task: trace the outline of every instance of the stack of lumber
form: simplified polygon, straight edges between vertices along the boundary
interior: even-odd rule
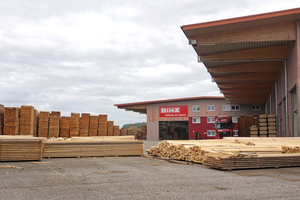
[[[238,131],[239,137],[246,137],[246,130],[245,117],[239,117],[238,120]]]
[[[19,114],[19,108],[17,107],[5,107],[4,110],[4,122],[3,135],[18,135],[19,133],[19,121],[20,123]]]
[[[39,114],[37,110],[35,108],[34,110],[34,123],[33,132],[33,136],[36,137],[38,136],[38,122]]]
[[[260,115],[259,116],[259,136],[262,137],[275,137],[277,136],[276,125],[276,121],[275,114],[262,114]]]
[[[107,124],[107,136],[112,136],[115,134],[113,133],[114,129],[113,131],[114,126],[114,122],[112,121],[108,121]]]
[[[70,117],[68,117],[62,116],[60,122],[60,137],[67,138],[71,137],[70,136]]]
[[[143,146],[143,142],[137,141],[133,137],[129,138],[129,136],[115,136],[111,137],[107,136],[96,136],[94,137],[81,137],[77,138],[75,137],[68,140],[60,141],[44,141],[44,146],[43,157],[49,158],[56,157],[74,157],[107,156],[133,156],[137,155],[139,156],[143,155],[144,148]]]
[[[126,133],[126,129],[125,128],[121,128],[120,130],[120,134],[121,136],[128,135]]]
[[[89,136],[98,136],[98,132],[99,116],[97,115],[91,115],[90,117],[89,132]]]
[[[48,138],[58,138],[59,136],[59,131],[60,119],[60,115],[61,115],[59,111],[52,111],[49,119],[49,129]]]
[[[0,104],[0,135],[2,135],[3,131],[4,116],[4,106]]]
[[[132,130],[131,129],[127,129],[126,133],[127,131],[127,135],[133,135]]]
[[[243,137],[236,138],[232,137],[227,137],[220,140],[181,141],[172,140],[159,143],[157,147],[151,147],[150,154],[157,156],[165,157],[178,160],[190,161],[202,163],[213,168],[230,170],[233,169],[239,169],[258,168],[277,167],[300,166],[300,138],[283,138],[259,137],[255,138]]]
[[[89,135],[89,130],[90,114],[88,113],[83,113],[81,114],[80,123],[80,131],[79,136],[82,137],[88,137]]]
[[[98,132],[98,136],[107,136],[107,126],[108,128],[107,123],[107,115],[99,115],[99,120],[98,129],[99,127]]]
[[[42,158],[42,138],[23,136],[0,136],[0,161],[15,161],[36,160],[41,160]]]
[[[146,140],[147,132],[147,126],[141,126],[141,137],[138,139],[142,140]]]
[[[120,136],[120,131],[119,126],[115,126],[117,125],[113,126],[114,137],[115,136]]]
[[[80,114],[78,113],[71,113],[71,117],[69,122],[70,132],[70,137],[77,137],[79,136],[80,126]]]
[[[138,132],[137,126],[131,126],[130,128],[132,132],[132,136],[133,134],[136,138],[137,136],[137,130]]]
[[[250,137],[258,137],[259,135],[259,127],[258,127],[254,125],[251,127],[250,128]]]
[[[24,105],[20,107],[20,130],[19,135],[33,135],[34,127],[34,107],[32,106],[24,106]]]
[[[245,117],[239,117],[238,120],[238,129],[239,137],[247,137],[251,136],[250,129],[253,125],[258,126],[258,121],[257,117],[251,116],[247,116]],[[251,134],[254,135],[256,134]]]
[[[268,114],[268,137],[275,137],[277,136],[276,125],[276,115],[274,114]]]
[[[46,111],[40,111],[39,115],[38,130],[38,137],[46,137],[47,139],[48,135],[49,125],[50,112]]]

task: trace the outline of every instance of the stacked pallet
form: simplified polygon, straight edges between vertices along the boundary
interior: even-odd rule
[[[107,115],[99,115],[99,120],[98,129],[99,127],[98,132],[98,136],[107,136],[107,131],[108,127],[107,122]]]
[[[82,137],[88,137],[89,135],[90,118],[90,114],[86,113],[82,113],[81,115],[80,122],[80,131],[79,136]]]
[[[250,137],[258,137],[259,135],[259,127],[258,127],[255,125],[254,125],[250,127]]]
[[[151,147],[150,154],[167,158],[188,161],[198,162],[217,169],[226,169],[228,170],[235,169],[258,168],[273,167],[300,166],[300,138],[260,138],[238,137],[240,138],[226,137],[225,139],[219,140],[186,141],[164,141],[156,147]]]
[[[35,108],[34,110],[34,122],[33,133],[33,137],[37,137],[38,135],[38,121],[39,115],[37,110]]]
[[[19,114],[19,108],[17,107],[5,107],[4,110],[4,122],[3,135],[18,135],[19,133],[19,121],[20,123]]]
[[[11,137],[4,136],[0,136],[0,161],[15,161],[36,160],[41,160],[42,158],[42,142],[41,138],[28,137],[24,136],[9,136]]]
[[[59,136],[59,131],[60,119],[60,115],[61,115],[59,111],[52,111],[49,119],[49,129],[48,138],[58,138]]]
[[[49,125],[50,112],[46,111],[40,111],[39,115],[38,130],[38,137],[46,137],[46,138],[48,137]]]
[[[108,121],[107,124],[107,136],[113,136],[114,135],[113,131],[115,130],[113,130],[114,124],[114,122],[112,121]]]
[[[60,137],[66,138],[70,138],[70,117],[68,117],[62,116],[60,120]]]
[[[137,136],[137,130],[138,132],[137,126],[131,126],[130,128],[132,132],[132,136],[133,134],[136,138]]]
[[[20,111],[20,130],[19,134],[22,135],[33,135],[34,127],[34,107],[32,106],[21,106]]]
[[[276,127],[276,121],[275,114],[263,114],[259,115],[259,136],[262,137],[276,137],[276,132],[277,134]]]
[[[141,126],[141,138],[139,139],[143,140],[146,140],[147,134],[147,126]]]
[[[84,157],[89,156],[87,157],[96,156],[139,156],[143,155],[144,148],[143,146],[143,142],[138,141],[133,138],[129,138],[127,137],[123,139],[117,136],[112,137],[106,136],[97,137],[89,137],[71,138],[71,140],[57,141],[44,141],[43,157],[49,158],[56,157]]]
[[[71,117],[69,122],[70,132],[70,137],[77,137],[79,136],[80,126],[80,114],[78,113],[71,113]]]
[[[132,130],[131,129],[127,129],[126,133],[127,131],[127,135],[133,135]]]
[[[119,126],[115,126],[117,125],[113,126],[113,132],[114,136],[120,136],[120,131]]]
[[[276,123],[276,115],[274,114],[268,114],[268,137],[275,137],[277,136]]]
[[[4,116],[4,106],[0,104],[0,135],[2,135],[3,131]]]
[[[247,116],[245,117],[239,117],[238,120],[238,132],[240,137],[247,137],[251,136],[250,129],[253,125],[258,126],[258,122],[257,117],[251,116]],[[255,134],[252,134],[252,138],[253,136]]]
[[[99,120],[99,116],[97,115],[91,115],[90,118],[89,132],[89,136],[98,136],[98,130]]]

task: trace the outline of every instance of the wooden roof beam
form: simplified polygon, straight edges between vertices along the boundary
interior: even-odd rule
[[[269,73],[265,72],[262,72],[258,73],[248,73],[242,74],[226,75],[218,77],[213,77],[214,81],[218,83],[219,82],[229,82],[246,81],[276,81],[277,79],[277,73],[275,72],[271,72]]]
[[[215,61],[229,61],[240,60],[238,61],[245,60],[276,60],[287,59],[287,44],[283,45],[274,46],[259,48],[243,50],[220,53],[208,55],[199,55],[201,56],[201,60],[202,62]]]
[[[296,22],[291,22],[289,23],[280,24],[265,26],[257,27],[237,30],[221,32],[206,34],[199,35],[189,39],[192,40],[197,40],[197,45],[207,44],[230,43],[237,43],[254,42],[277,41],[292,41],[296,40]]]
[[[218,87],[222,90],[222,89],[231,88],[244,88],[257,87],[255,88],[262,87],[274,87],[274,82],[230,82],[226,83],[218,83]]]
[[[225,94],[240,94],[247,93],[258,94],[263,93],[267,94],[271,93],[272,89],[271,87],[252,87],[254,88],[250,87],[252,88],[237,88],[225,89],[221,89],[222,93]]]

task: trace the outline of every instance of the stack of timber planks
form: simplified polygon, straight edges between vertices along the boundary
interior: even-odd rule
[[[3,131],[4,117],[4,105],[0,104],[0,135],[2,135]]]
[[[114,137],[115,136],[120,136],[120,131],[119,126],[115,126],[117,125],[113,126]]]
[[[263,168],[272,167],[277,167],[300,166],[300,138],[282,138],[260,137],[241,137],[237,138],[231,137],[227,137],[220,140],[183,141],[179,141],[173,140],[160,142],[157,147],[151,147],[150,154],[171,159],[198,162],[213,168],[226,170],[237,169]]]
[[[275,137],[277,136],[276,125],[276,121],[275,114],[263,114],[259,115],[259,137]]]
[[[33,135],[34,127],[34,107],[32,106],[21,106],[20,109],[20,135]]]
[[[97,115],[91,115],[90,118],[89,132],[89,136],[98,136],[98,130],[99,120],[99,116]]]
[[[258,127],[254,125],[251,127],[250,128],[250,137],[258,137],[259,135],[259,127]]]
[[[17,107],[5,107],[4,110],[4,122],[3,135],[19,135],[19,125],[20,121],[19,116],[19,108]]]
[[[48,136],[49,126],[50,112],[46,111],[40,111],[39,115],[38,130],[38,137],[45,137],[47,138]]]
[[[82,137],[88,137],[89,135],[89,128],[90,118],[90,114],[86,113],[82,113],[80,119],[80,131],[79,136]]]
[[[69,122],[70,132],[70,137],[77,137],[79,136],[80,126],[80,114],[78,113],[71,113],[71,117]]]
[[[35,108],[34,110],[34,123],[33,132],[33,136],[36,137],[38,136],[38,124],[39,114],[37,110]]]
[[[60,137],[66,138],[70,138],[70,117],[68,117],[62,116],[60,122]]]
[[[143,142],[135,140],[133,136],[115,136],[111,137],[107,136],[96,136],[94,137],[75,137],[68,140],[60,141],[44,141],[44,146],[43,157],[47,158],[60,157],[74,157],[107,156],[142,156],[144,149]]]
[[[141,126],[141,130],[139,132],[138,130],[137,139],[140,140],[146,140],[147,130],[147,126]]]
[[[268,114],[268,137],[275,137],[277,136],[276,121],[276,115],[274,114]]]
[[[131,126],[130,129],[132,131],[132,135],[136,137],[137,137],[137,132],[138,130],[136,126]]]
[[[107,136],[113,136],[114,135],[114,131],[113,133],[114,129],[114,122],[112,121],[108,121],[107,124]]]
[[[48,138],[57,138],[59,137],[59,133],[60,127],[59,129],[60,121],[60,117],[61,113],[58,111],[52,111],[49,119],[49,129]]]
[[[98,136],[107,136],[108,125],[107,122],[107,115],[99,115],[99,122],[98,129],[99,127],[98,132]]]
[[[18,136],[0,136],[0,161],[16,161],[37,160],[41,160],[42,158],[42,146],[43,146],[41,138],[34,137]]]

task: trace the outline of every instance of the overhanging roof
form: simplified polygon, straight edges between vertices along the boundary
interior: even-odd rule
[[[204,96],[203,96],[201,97],[195,97],[183,98],[171,99],[159,100],[149,101],[130,103],[118,104],[114,104],[114,106],[116,106],[120,109],[124,109],[127,111],[139,112],[139,113],[143,114],[147,114],[147,105],[150,104],[163,103],[180,101],[199,100],[208,99],[221,100],[225,100],[225,98],[223,97]]]
[[[296,23],[300,18],[300,8],[293,9],[268,13],[228,19],[196,24],[181,26],[182,30],[197,53],[199,57],[199,61],[203,62],[214,80],[227,100],[233,103],[247,104],[254,103],[266,103],[270,94],[274,88],[278,75],[282,68],[284,59],[287,59],[287,43],[296,40]]]

